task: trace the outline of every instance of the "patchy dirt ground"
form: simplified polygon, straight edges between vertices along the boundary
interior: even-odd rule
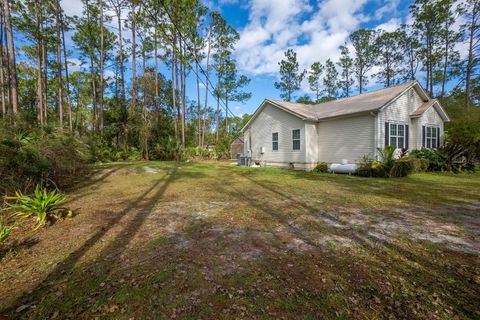
[[[73,319],[110,318],[122,319],[193,318],[272,318],[373,319],[377,318],[432,319],[480,319],[480,175],[419,174],[405,179],[367,179],[341,175],[319,174],[260,168],[255,169],[231,167],[227,162],[180,163],[151,162],[115,164],[99,167],[97,174],[69,196],[69,206],[77,212],[74,218],[61,221],[33,235],[27,225],[20,227],[13,236],[18,239],[1,252],[0,311],[4,318]]]

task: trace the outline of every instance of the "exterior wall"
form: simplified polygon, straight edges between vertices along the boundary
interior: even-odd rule
[[[349,163],[355,163],[362,159],[363,155],[368,155],[373,156],[374,149],[375,117],[369,114],[345,118],[341,118],[318,123],[318,161],[323,161],[329,163],[338,163],[343,159],[347,159]]]
[[[444,140],[444,122],[440,115],[433,106],[432,106],[417,119],[416,120],[418,124],[417,126],[416,139],[416,144],[415,148],[422,148],[423,143],[422,138],[422,126],[430,125],[439,126],[440,130],[440,143],[442,144]]]
[[[383,148],[385,145],[385,122],[392,121],[402,122],[409,125],[409,143],[408,147],[410,150],[417,148],[419,142],[418,137],[419,133],[421,136],[421,126],[419,127],[418,119],[413,119],[409,116],[424,103],[423,99],[418,94],[414,88],[411,88],[387,107],[380,111],[377,117],[376,128],[375,157],[378,157],[377,148]],[[421,138],[420,140],[420,147],[421,145]]]
[[[289,167],[290,163],[294,163],[294,168],[308,169],[314,165],[309,162],[312,158],[310,154],[307,161],[306,152],[306,140],[312,147],[312,139],[305,136],[312,133],[312,125],[297,117],[272,105],[267,104],[257,117],[244,132],[244,140],[245,144],[244,153],[247,155],[250,149],[252,153],[251,156],[253,161],[259,161],[263,164],[274,166]],[[300,150],[293,150],[292,133],[293,129],[300,129]],[[278,132],[279,138],[279,147],[277,151],[272,150],[272,133]],[[261,154],[261,147],[265,147],[265,153]]]

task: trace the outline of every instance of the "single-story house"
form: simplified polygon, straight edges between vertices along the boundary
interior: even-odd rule
[[[398,149],[437,148],[443,143],[444,123],[450,120],[444,109],[436,99],[431,99],[416,80],[407,83],[315,105],[310,105],[265,99],[242,129],[244,145],[244,154],[251,157],[253,161],[269,166],[290,167],[309,170],[315,167],[318,162],[339,163],[346,160],[350,163],[358,163],[366,156],[377,160],[379,156],[377,148],[382,148],[386,145],[393,145]]]

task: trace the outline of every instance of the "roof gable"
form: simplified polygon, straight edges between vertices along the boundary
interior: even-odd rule
[[[415,118],[419,117],[432,107],[434,107],[437,112],[444,121],[449,122],[450,120],[447,113],[446,112],[437,99],[433,99],[428,101],[423,104],[412,113],[409,115],[414,118]]]

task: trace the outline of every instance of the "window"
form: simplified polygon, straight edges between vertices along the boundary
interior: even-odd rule
[[[274,151],[278,151],[278,132],[274,132],[276,133],[272,133],[272,150]]]
[[[292,130],[292,136],[293,146],[293,150],[300,150],[300,129],[294,129],[296,130]]]
[[[425,144],[427,148],[436,148],[438,145],[438,140],[439,138],[437,133],[438,129],[437,127],[433,126],[426,126],[425,129]]]
[[[393,145],[397,148],[406,148],[406,126],[405,124],[395,123],[390,123],[389,126],[389,145]]]

